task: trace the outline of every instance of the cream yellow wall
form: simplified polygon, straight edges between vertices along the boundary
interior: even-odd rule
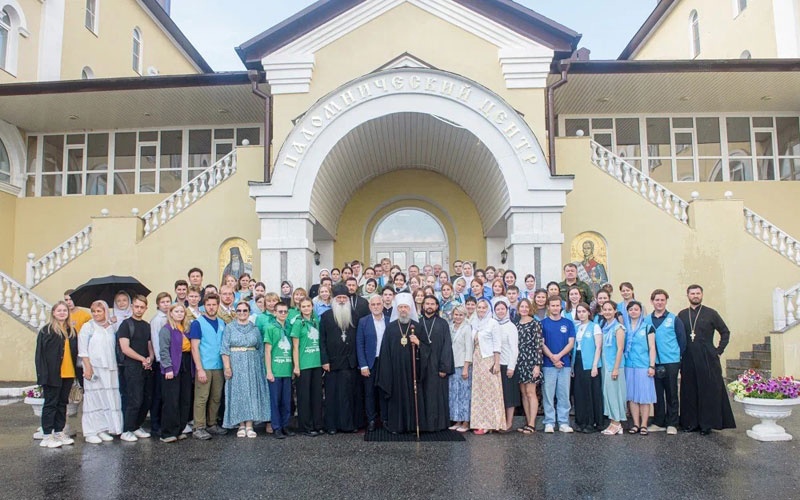
[[[17,34],[19,43],[18,62],[16,75],[12,75],[3,70],[0,70],[0,84],[9,83],[33,81],[37,81],[38,63],[39,39],[42,11],[42,2],[39,0],[17,0],[24,12],[28,30],[31,36],[25,37]]]
[[[36,333],[4,311],[0,310],[0,344],[2,348],[0,352],[0,381],[26,381],[35,382],[36,378],[34,359],[36,339]]]
[[[111,274],[135,276],[152,290],[151,302],[159,291],[173,292],[174,280],[186,278],[186,272],[192,267],[199,267],[205,271],[204,283],[217,283],[219,279],[219,247],[227,238],[238,237],[245,239],[256,253],[260,229],[254,202],[248,195],[248,181],[257,177],[263,167],[263,148],[256,146],[238,149],[238,172],[149,236],[143,238],[143,224],[141,219],[127,215],[93,218],[92,248],[32,289],[49,302],[59,298],[64,289],[78,285],[93,277]],[[259,260],[254,258],[254,276],[260,276]],[[152,302],[148,315],[153,314]]]
[[[411,207],[423,209],[434,215],[444,226],[447,233],[451,264],[455,259],[474,260],[480,263],[486,263],[486,245],[478,213],[473,202],[457,184],[442,175],[425,170],[405,169],[383,175],[368,182],[355,192],[344,209],[339,220],[337,237],[334,246],[334,263],[356,259],[371,263],[370,238],[375,227],[386,215],[401,208]]]
[[[679,0],[632,59],[638,60],[659,59],[663,60],[691,58],[690,49],[689,18],[692,10],[697,10],[700,28],[700,53],[697,59],[738,59],[744,50],[749,50],[754,58],[777,58],[777,52],[772,1],[749,1],[746,9],[734,19],[733,0]]]
[[[408,3],[403,3],[315,53],[315,65],[310,93],[303,94],[277,95],[274,101],[274,156],[278,153],[280,147],[293,127],[292,121],[325,95],[351,80],[372,72],[406,52],[441,70],[453,72],[478,82],[500,95],[522,114],[542,145],[546,145],[545,124],[545,101],[543,89],[507,89],[498,58],[497,47]]]
[[[90,66],[96,78],[130,76],[138,76],[132,67],[132,43],[133,29],[138,26],[142,30],[143,46],[142,74],[146,74],[147,67],[153,66],[158,69],[160,74],[191,74],[199,72],[168,37],[160,26],[136,0],[100,1],[98,31],[97,35],[85,27],[85,0],[67,0],[66,4],[61,73],[62,80],[80,79],[83,67]]]
[[[742,200],[698,200],[690,205],[690,226],[683,225],[593,165],[588,154],[588,138],[559,138],[557,142],[558,174],[575,174],[574,189],[568,196],[563,222],[566,243],[562,257],[565,262],[569,260],[569,245],[578,233],[589,230],[600,232],[608,242],[608,272],[611,283],[616,286],[622,281],[631,281],[636,288],[637,297],[649,304],[649,293],[656,288],[664,288],[671,294],[670,309],[675,312],[686,307],[685,290],[690,283],[699,283],[705,287],[705,303],[719,311],[732,331],[730,347],[726,352],[726,358],[738,358],[740,351],[750,350],[753,343],[762,342],[772,327],[772,291],[777,285],[786,288],[800,281],[800,268],[745,232]],[[616,291],[613,299],[620,299]]]
[[[14,229],[14,223],[16,211],[16,205],[17,197],[5,192],[0,191],[0,271],[10,273],[13,264],[14,256],[14,242],[15,238]]]

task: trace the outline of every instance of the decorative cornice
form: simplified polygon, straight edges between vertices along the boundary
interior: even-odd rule
[[[547,84],[547,77],[550,71],[550,65],[553,58],[553,51],[542,48],[540,51],[513,49],[499,49],[499,58],[507,88],[511,89],[532,88],[545,88]]]
[[[280,55],[270,55],[261,61],[266,74],[266,78],[270,85],[273,95],[282,94],[309,93],[315,63],[315,56],[309,52],[304,54]]]

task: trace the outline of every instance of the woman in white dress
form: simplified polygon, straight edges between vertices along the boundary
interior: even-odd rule
[[[122,432],[123,422],[119,385],[118,368],[115,349],[116,341],[114,327],[110,320],[109,308],[104,301],[95,301],[90,308],[93,319],[82,328],[78,340],[78,355],[81,359],[83,367],[84,385],[82,428],[87,443],[96,444],[113,440],[112,435],[118,435]]]

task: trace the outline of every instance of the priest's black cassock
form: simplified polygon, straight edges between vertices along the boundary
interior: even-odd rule
[[[713,309],[702,305],[682,310],[678,315],[688,330],[687,346],[681,361],[680,410],[680,422],[683,429],[698,430],[724,429],[737,427],[734,418],[722,375],[720,357],[729,341],[730,331],[718,313]],[[713,340],[715,330],[720,333],[719,347],[714,347]]]
[[[354,324],[357,325],[360,319],[371,314],[368,301],[364,298],[356,294],[347,296],[354,314]]]
[[[420,319],[417,335],[420,339],[421,346],[420,353],[421,368],[420,373],[425,410],[424,419],[421,413],[421,426],[424,430],[435,431],[446,429],[450,425],[449,408],[449,380],[447,376],[454,372],[454,359],[450,331],[447,321],[440,317],[437,312],[430,318],[424,314]],[[445,376],[441,378],[440,374],[444,372]]]
[[[356,350],[356,329],[357,319],[353,317],[351,326],[343,331],[336,323],[333,310],[327,310],[320,319],[320,352],[321,364],[330,364],[330,371],[325,374],[325,425],[327,431],[337,431],[352,432],[364,426],[363,415],[362,381],[358,365]]]
[[[387,415],[385,419],[387,430],[396,433],[415,432],[416,428],[414,396],[412,354],[412,345],[409,338],[412,333],[419,336],[418,323],[411,321],[407,324],[403,324],[396,320],[389,324],[384,334],[381,345],[379,370],[376,379],[376,385],[387,400]],[[420,349],[415,349],[418,386],[418,391],[422,390],[419,382],[420,362]],[[418,399],[419,404],[420,424],[424,413],[423,399],[420,393]]]

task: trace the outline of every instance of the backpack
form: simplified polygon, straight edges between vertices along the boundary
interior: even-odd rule
[[[122,365],[126,357],[122,351],[121,347],[119,343],[119,328],[116,334],[116,340],[115,349],[116,357],[118,365]],[[132,321],[129,321],[130,317],[122,322],[128,324],[129,337],[132,342],[134,335],[135,329]],[[122,325],[119,326],[122,327]]]

